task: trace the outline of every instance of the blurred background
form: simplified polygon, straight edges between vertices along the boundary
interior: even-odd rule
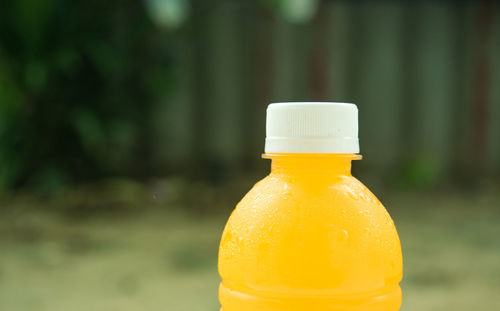
[[[218,242],[228,215],[245,192],[269,171],[269,162],[260,158],[264,145],[266,105],[280,101],[340,101],[356,103],[360,110],[360,138],[363,161],[354,162],[354,173],[380,198],[394,218],[402,239],[405,265],[403,310],[500,310],[500,70],[500,6],[494,1],[443,1],[197,0],[126,0],[116,1],[9,0],[0,2],[0,310],[218,310],[216,261]]]

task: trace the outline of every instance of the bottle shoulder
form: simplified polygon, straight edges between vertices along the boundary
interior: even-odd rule
[[[287,227],[296,224],[300,226],[315,226],[307,229],[312,232],[322,229],[328,231],[333,226],[357,229],[364,224],[368,227],[376,226],[379,230],[385,228],[395,231],[393,221],[385,208],[373,193],[361,182],[353,176],[336,176],[327,180],[301,180],[271,174],[255,184],[237,205],[229,220],[228,225],[239,223],[238,227],[248,226],[252,228],[256,225],[278,227]]]
[[[313,203],[317,204],[322,202],[328,204],[339,199],[346,198],[345,203],[352,202],[377,205],[382,205],[377,197],[359,180],[355,177],[350,175],[322,176],[318,177],[310,176],[302,179],[298,177],[290,176],[285,176],[274,174],[270,174],[255,184],[243,198],[239,205],[263,203],[268,204],[283,200],[288,201],[293,198],[298,203],[297,201]]]

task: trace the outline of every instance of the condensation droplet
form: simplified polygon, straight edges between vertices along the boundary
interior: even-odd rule
[[[349,238],[349,233],[348,231],[344,229],[345,230],[341,230],[338,235],[338,241],[340,242],[344,242],[348,240]]]

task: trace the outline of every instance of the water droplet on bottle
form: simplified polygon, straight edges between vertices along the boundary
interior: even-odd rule
[[[349,236],[349,235],[348,231],[344,229],[339,232],[338,239],[339,242],[344,242],[348,240]]]

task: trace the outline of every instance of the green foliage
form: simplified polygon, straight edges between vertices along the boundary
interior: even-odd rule
[[[148,123],[155,97],[147,77],[159,73],[167,76],[170,70],[169,49],[165,47],[165,39],[155,34],[161,31],[152,24],[142,1],[100,1],[18,0],[3,2],[0,12],[0,189],[24,185],[39,185],[46,190],[58,188],[67,182],[110,174],[137,174],[136,162],[147,161],[147,143],[150,129]]]
[[[423,155],[416,155],[404,161],[402,166],[399,170],[399,174],[397,180],[398,186],[403,187],[423,187],[423,188],[435,185],[439,179],[439,171],[436,164],[434,159],[431,157]]]

